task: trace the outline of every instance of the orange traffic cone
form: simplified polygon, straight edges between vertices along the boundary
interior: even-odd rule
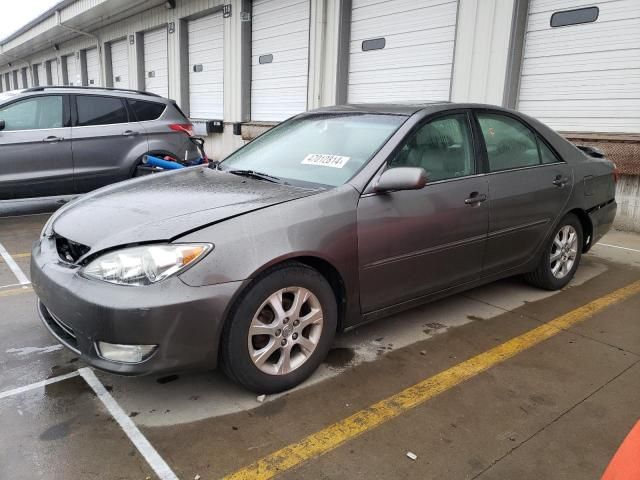
[[[621,445],[612,459],[602,477],[602,480],[640,480],[640,421],[638,421]]]

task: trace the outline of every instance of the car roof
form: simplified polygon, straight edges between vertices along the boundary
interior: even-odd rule
[[[170,100],[153,93],[135,90],[115,88],[103,87],[77,86],[39,86],[20,90],[16,90],[10,93],[20,94],[41,93],[65,93],[89,95],[105,95],[123,97],[130,97],[143,99],[153,101],[166,102]]]
[[[433,101],[435,102],[410,104],[377,103],[367,104],[348,104],[325,107],[306,112],[310,114],[317,113],[360,113],[381,114],[402,115],[409,116],[422,111],[426,113],[433,113],[442,111],[468,108],[481,109],[488,109],[512,112],[514,111],[496,105],[473,103],[458,103],[446,101]]]

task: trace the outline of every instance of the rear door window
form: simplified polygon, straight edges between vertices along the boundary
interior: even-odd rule
[[[76,96],[77,112],[77,126],[89,126],[128,123],[128,118],[127,111],[122,99],[114,97],[105,97],[84,95]]]
[[[0,108],[0,119],[5,122],[5,131],[32,130],[58,128],[63,127],[63,96],[40,96],[22,100]]]
[[[479,113],[477,116],[486,146],[490,170],[492,172],[538,165],[541,163],[538,149],[536,136],[526,125],[512,117],[504,115],[491,113]]]
[[[162,114],[167,106],[160,103],[129,99],[128,102],[135,116],[138,121],[149,121],[158,119]]]

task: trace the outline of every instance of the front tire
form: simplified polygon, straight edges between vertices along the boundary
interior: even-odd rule
[[[548,290],[559,290],[568,284],[573,277],[580,263],[583,243],[583,229],[579,220],[574,214],[567,214],[560,222],[554,231],[545,248],[538,266],[536,270],[526,275],[525,279],[532,285]]]
[[[257,278],[240,297],[232,310],[223,330],[221,342],[221,364],[226,374],[248,389],[261,394],[275,393],[295,387],[311,375],[326,357],[334,337],[337,324],[337,305],[334,293],[326,279],[317,271],[303,264],[291,263],[276,268]]]

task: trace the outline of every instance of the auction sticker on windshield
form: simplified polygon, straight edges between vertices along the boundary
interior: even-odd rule
[[[343,168],[344,166],[350,158],[346,156],[333,155],[329,154],[310,154],[305,157],[301,163],[307,165],[313,165],[330,167],[337,168]]]

